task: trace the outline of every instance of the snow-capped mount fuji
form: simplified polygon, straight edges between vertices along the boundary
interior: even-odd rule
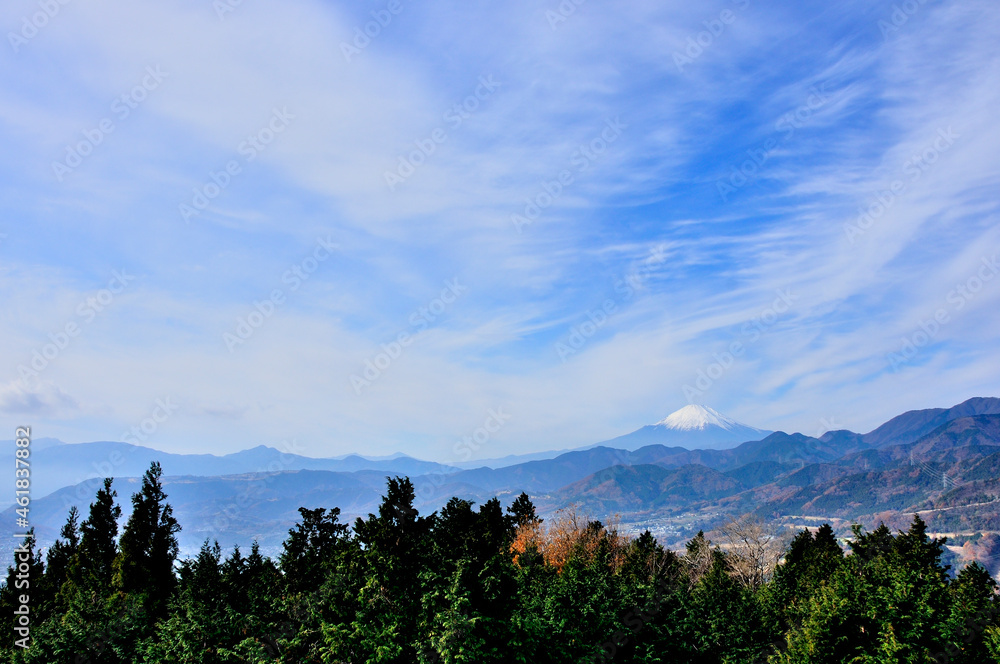
[[[689,449],[730,449],[744,442],[760,440],[770,435],[772,431],[759,429],[739,422],[703,405],[688,405],[672,413],[655,424],[645,426],[629,434],[610,440],[603,444],[614,447],[634,450],[646,445],[658,444],[666,446],[677,446]]]
[[[701,405],[690,405],[682,408],[656,423],[656,426],[662,425],[670,429],[681,430],[704,430],[711,426],[720,427],[727,430],[732,430],[745,426],[711,408]],[[751,429],[753,427],[745,427]]]

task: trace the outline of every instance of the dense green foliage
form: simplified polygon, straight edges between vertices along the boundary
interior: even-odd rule
[[[983,568],[972,564],[953,577],[942,563],[943,540],[929,539],[918,516],[907,532],[855,530],[846,555],[828,526],[796,535],[773,573],[748,574],[738,549],[722,550],[699,533],[680,554],[664,550],[648,532],[631,540],[598,522],[569,520],[544,526],[524,493],[505,511],[496,498],[478,507],[454,497],[441,511],[421,517],[413,507],[414,491],[408,478],[390,478],[379,512],[345,525],[338,509],[300,509],[301,520],[290,532],[278,561],[262,556],[255,545],[247,556],[237,548],[225,556],[217,543],[206,542],[196,557],[178,562],[177,525],[160,483],[160,467],[154,463],[132,500],[133,510],[119,537],[117,522],[122,513],[107,479],[82,523],[72,509],[59,539],[41,558],[29,536],[33,645],[23,650],[6,638],[0,651],[2,661],[43,664],[336,662],[402,664],[516,663],[563,664],[583,662],[796,663],[1000,662],[1000,606],[994,582]],[[17,605],[13,566],[0,590],[0,610],[10,617]]]

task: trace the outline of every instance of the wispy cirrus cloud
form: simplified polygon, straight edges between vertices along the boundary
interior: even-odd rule
[[[222,452],[281,439],[292,430],[313,454],[402,451],[446,460],[452,443],[498,403],[510,404],[511,419],[492,443],[510,453],[591,443],[657,419],[685,402],[684,388],[736,340],[747,348],[704,395],[704,402],[760,427],[810,430],[822,416],[861,430],[903,410],[995,393],[997,282],[986,283],[911,361],[896,367],[886,358],[963,283],[997,250],[1000,134],[994,129],[1000,66],[994,46],[1000,25],[986,2],[925,5],[896,29],[884,31],[892,3],[775,7],[741,0],[701,5],[637,2],[608,6],[586,3],[553,26],[544,6],[517,2],[500,7],[408,5],[351,59],[340,49],[370,17],[366,8],[307,1],[290,6],[241,5],[221,20],[209,5],[69,4],[37,36],[4,56],[0,110],[0,193],[8,210],[0,296],[16,315],[0,324],[9,379],[54,332],[77,317],[78,302],[104,287],[113,269],[138,277],[45,371],[46,393],[4,392],[5,409],[32,408],[51,433],[73,441],[113,436],[166,393],[181,405],[149,444],[180,450],[208,440]],[[362,396],[352,390],[349,377],[403,331],[414,340]],[[222,337],[278,289],[286,299],[233,353]],[[560,357],[555,345],[610,299],[616,310],[571,357]],[[410,318],[456,276],[469,292],[416,330]],[[114,127],[60,183],[52,168],[107,119]],[[439,129],[443,136],[398,187],[387,187],[386,176]],[[178,208],[218,181],[231,161],[240,167],[198,215],[185,220]],[[151,66],[166,74],[123,118],[115,102],[141,85]],[[795,302],[748,343],[755,324],[784,288]],[[333,238],[341,250],[300,275],[319,236]],[[659,246],[668,250],[627,296],[621,284]],[[17,0],[0,11],[1,24],[14,31],[34,3]],[[510,217],[549,195],[538,217],[518,231]],[[858,235],[844,230],[877,202],[886,208]],[[680,68],[675,57],[708,29],[701,51]],[[496,88],[455,115],[486,76]],[[282,132],[266,131],[276,109],[291,116]],[[608,121],[623,125],[615,141],[600,140]],[[955,138],[945,149],[933,148],[942,131]],[[753,157],[745,181],[731,179]],[[87,394],[86,414],[71,396]]]

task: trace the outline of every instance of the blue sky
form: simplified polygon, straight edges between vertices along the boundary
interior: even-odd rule
[[[475,450],[478,458],[583,445],[631,431],[691,402],[704,403],[756,427],[816,433],[831,427],[866,431],[906,409],[953,405],[971,396],[1000,396],[1000,281],[995,262],[1000,249],[999,17],[989,2],[837,3],[669,2],[481,4],[186,1],[159,3],[10,0],[0,10],[5,43],[0,58],[0,296],[3,300],[0,406],[4,421],[72,442],[129,438],[164,450],[224,453],[292,439],[306,455],[407,453],[444,462],[500,408],[507,418]]]

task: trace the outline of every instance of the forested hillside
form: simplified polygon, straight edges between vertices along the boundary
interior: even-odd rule
[[[663,549],[647,531],[635,539],[621,535],[615,527],[565,511],[543,522],[523,492],[505,511],[496,497],[478,506],[454,497],[441,511],[421,516],[413,506],[414,490],[409,478],[390,478],[377,513],[342,524],[339,509],[302,509],[277,561],[261,555],[258,549],[225,551],[207,541],[196,557],[178,562],[177,524],[161,483],[161,468],[154,462],[132,500],[132,512],[119,534],[120,509],[112,480],[105,481],[85,516],[71,510],[58,542],[42,556],[28,537],[30,589],[15,590],[18,569],[10,567],[0,600],[5,615],[13,615],[21,593],[30,593],[31,641],[25,650],[4,639],[3,661],[48,664],[160,662],[298,662],[471,663],[682,662],[867,663],[932,662],[979,663],[1000,661],[1000,602],[994,580],[975,563],[953,575],[942,563],[944,540],[929,538],[918,516],[906,531],[894,534],[884,526],[867,532],[856,526],[845,551],[828,525],[799,532],[786,548],[758,521],[740,519],[723,528],[719,547],[699,532],[680,553]]]

